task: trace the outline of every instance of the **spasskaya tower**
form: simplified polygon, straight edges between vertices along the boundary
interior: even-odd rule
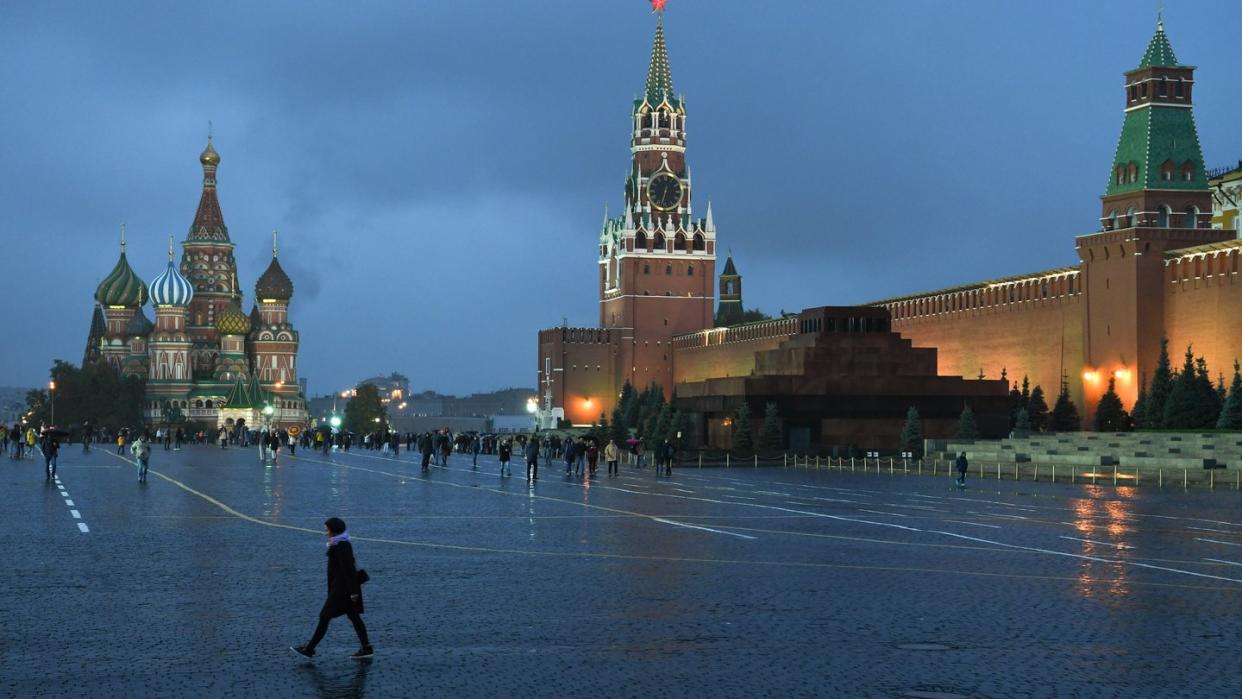
[[[644,91],[634,103],[631,114],[631,164],[624,183],[624,204],[621,216],[604,219],[599,251],[600,327],[620,331],[619,380],[641,387],[655,381],[664,385],[666,396],[671,393],[671,339],[673,335],[699,331],[713,326],[716,233],[709,203],[704,218],[694,219],[692,177],[686,160],[687,116],[684,98],[674,92],[661,12],[658,19]]]

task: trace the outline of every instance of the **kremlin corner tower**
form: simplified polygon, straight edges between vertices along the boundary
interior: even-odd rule
[[[130,266],[126,256],[126,241],[123,229],[120,256],[111,273],[98,285],[84,362],[104,362],[125,376],[146,380],[144,415],[149,425],[184,425],[192,430],[245,425],[258,428],[266,424],[265,407],[272,407],[270,423],[281,428],[302,428],[308,417],[297,373],[298,334],[289,321],[288,311],[294,286],[278,261],[275,232],[272,236],[272,261],[256,284],[252,313],[243,312],[234,251],[216,193],[216,174],[221,160],[210,139],[200,156],[204,188],[178,266],[171,236],[168,242],[168,264],[148,287]],[[150,300],[155,321],[149,319],[144,308]]]

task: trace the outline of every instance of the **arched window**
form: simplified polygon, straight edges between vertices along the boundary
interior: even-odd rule
[[[1127,210],[1126,221],[1127,227],[1134,227],[1138,225],[1137,209],[1133,205]]]
[[[203,406],[203,402],[201,399],[195,401],[195,408],[202,408]]]
[[[205,407],[209,409],[213,408],[213,401],[209,399],[205,402]]]
[[[664,235],[660,232],[656,232],[654,239],[654,247],[656,251],[667,251],[666,241]]]
[[[639,231],[635,237],[635,245],[636,249],[644,250],[647,249],[648,243],[647,237],[645,232]]]
[[[1182,219],[1182,228],[1198,228],[1198,215],[1199,213],[1198,208],[1192,205],[1185,208]]]
[[[1116,210],[1110,210],[1108,218],[1108,229],[1113,230],[1117,229],[1117,214]]]
[[[1175,85],[1175,96],[1182,99],[1185,95],[1185,84],[1183,79],[1179,78]]]
[[[684,234],[678,232],[675,238],[674,250],[689,252],[689,248],[687,244],[687,239]]]
[[[643,267],[643,273],[646,274],[650,274],[650,265],[648,264],[644,264]]]
[[[693,250],[698,251],[705,251],[705,237],[701,234],[695,234],[693,241]]]
[[[1172,181],[1174,178],[1174,165],[1171,160],[1167,160],[1161,165],[1160,172],[1160,177],[1161,181]]]
[[[1181,180],[1188,182],[1193,181],[1194,177],[1194,166],[1192,162],[1188,160],[1181,165]]]
[[[734,295],[735,293],[734,288],[735,290],[734,281],[729,279],[726,283],[726,292],[725,290],[726,295]]]
[[[666,265],[666,274],[667,276],[671,276],[673,272],[672,271],[672,266],[670,265]]]
[[[693,265],[688,265],[687,268],[687,276],[693,276],[694,272],[694,268]]]
[[[1118,185],[1124,184],[1126,175],[1125,167],[1119,164],[1116,169],[1115,178],[1116,178],[1115,183]]]
[[[1156,227],[1163,228],[1167,228],[1170,226],[1171,210],[1167,205],[1161,205],[1158,210],[1157,216]]]
[[[1137,182],[1138,174],[1138,169],[1136,163],[1130,163],[1127,170],[1127,178],[1129,183],[1133,183]]]

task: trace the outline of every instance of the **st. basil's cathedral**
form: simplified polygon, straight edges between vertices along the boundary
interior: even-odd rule
[[[288,319],[294,285],[279,263],[275,232],[272,236],[272,260],[255,285],[251,312],[243,312],[234,251],[216,193],[216,173],[221,159],[210,139],[199,159],[204,172],[201,198],[178,265],[170,236],[167,266],[148,287],[127,261],[124,230],[118,262],[95,290],[95,308],[83,363],[103,362],[126,376],[146,379],[144,415],[149,425],[182,424],[197,428],[271,425],[296,430],[307,423],[306,401],[297,377],[298,333]],[[149,300],[156,318],[153,324],[144,310]]]

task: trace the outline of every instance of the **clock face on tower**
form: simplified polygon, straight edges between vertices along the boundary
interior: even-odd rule
[[[682,198],[682,188],[679,178],[669,173],[663,172],[654,176],[651,180],[648,187],[648,194],[649,200],[655,209],[664,211],[676,208]]]

